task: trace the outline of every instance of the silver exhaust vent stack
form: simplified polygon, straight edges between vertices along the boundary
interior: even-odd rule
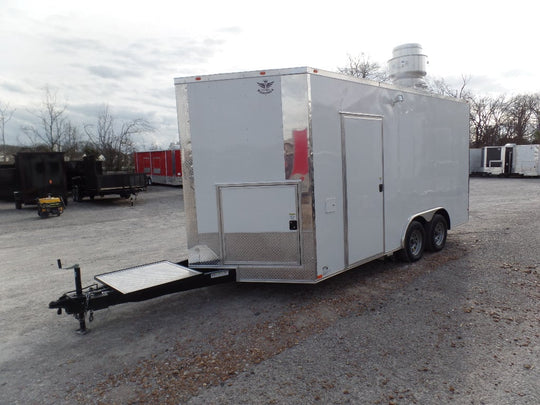
[[[426,83],[423,79],[426,75],[427,56],[423,52],[421,45],[417,43],[408,43],[393,48],[393,57],[388,62],[388,66],[390,78],[396,85],[416,88],[421,89],[427,89]]]

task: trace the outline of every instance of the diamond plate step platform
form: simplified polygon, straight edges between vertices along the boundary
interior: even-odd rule
[[[202,273],[168,261],[162,261],[153,263],[97,275],[94,278],[98,281],[124,294],[135,292],[195,276],[199,275]]]

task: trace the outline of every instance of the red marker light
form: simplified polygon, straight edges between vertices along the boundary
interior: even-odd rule
[[[260,74],[260,75],[264,75],[267,73],[265,71],[261,71]]]

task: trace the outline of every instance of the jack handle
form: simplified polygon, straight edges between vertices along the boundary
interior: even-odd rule
[[[81,276],[81,270],[79,264],[74,264],[73,266],[65,267],[64,269],[74,269],[75,287],[76,296],[81,298],[85,296],[83,296]],[[77,314],[76,314],[75,318],[79,320],[79,327],[78,333],[82,334],[86,334],[87,330],[85,320],[85,311],[83,311]],[[59,269],[63,269],[61,259],[57,259],[57,264]]]

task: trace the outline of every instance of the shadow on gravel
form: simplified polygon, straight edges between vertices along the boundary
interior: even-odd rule
[[[445,251],[435,254],[426,254],[424,259],[413,264],[406,264],[389,259],[376,261],[359,267],[315,285],[244,283],[215,286],[172,295],[144,303],[127,304],[110,311],[109,315],[96,326],[96,339],[101,340],[118,328],[129,331],[128,335],[139,338],[158,337],[169,340],[169,348],[160,353],[154,351],[151,356],[141,359],[136,366],[108,376],[93,386],[92,397],[105,402],[125,402],[176,404],[184,402],[203,388],[219,385],[249,368],[286,350],[327,329],[341,318],[378,310],[384,306],[386,298],[392,291],[403,287],[417,278],[460,256],[465,249],[456,242],[449,242]],[[82,401],[89,390],[79,385],[73,389],[68,399]],[[171,327],[176,331],[171,335]]]

